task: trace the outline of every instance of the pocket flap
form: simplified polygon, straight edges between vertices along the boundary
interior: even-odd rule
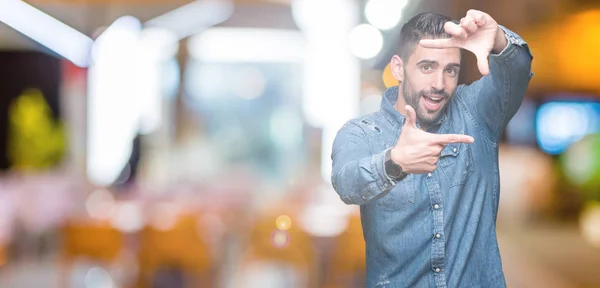
[[[447,145],[446,145],[441,152],[441,157],[451,156],[455,157],[458,156],[461,151],[461,144],[463,143],[451,143]]]

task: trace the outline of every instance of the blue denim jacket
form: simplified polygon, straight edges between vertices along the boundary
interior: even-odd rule
[[[384,169],[384,153],[396,144],[406,118],[393,107],[398,95],[398,87],[389,88],[383,97],[380,111],[346,122],[334,140],[332,155],[332,183],[335,190],[346,204],[360,205],[361,217],[366,245],[367,287],[506,287],[496,235],[496,223],[499,194],[498,146],[504,128],[519,108],[532,75],[531,68],[532,55],[526,43],[515,33],[501,26],[506,33],[508,45],[501,53],[489,55],[490,74],[469,85],[459,85],[449,103],[444,116],[427,132],[444,134],[457,133],[471,135],[476,139],[474,144],[448,144],[442,151],[435,171],[422,175],[412,174],[396,183],[386,176]]]

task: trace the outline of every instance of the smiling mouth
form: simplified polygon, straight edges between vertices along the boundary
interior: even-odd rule
[[[441,102],[444,98],[443,96],[428,96],[424,95],[423,97],[432,102],[437,103]]]
[[[438,111],[442,106],[442,104],[445,99],[446,98],[442,95],[423,95],[423,101],[424,107],[427,111],[434,112]]]

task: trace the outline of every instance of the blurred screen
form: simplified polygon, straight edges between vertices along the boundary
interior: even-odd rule
[[[590,101],[564,100],[560,100],[543,103],[538,109],[536,115],[536,134],[538,145],[544,152],[554,155],[560,154],[572,144],[587,135],[600,132],[600,102]]]

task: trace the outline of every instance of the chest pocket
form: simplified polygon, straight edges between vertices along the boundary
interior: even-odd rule
[[[441,153],[438,163],[438,169],[441,169],[446,179],[451,187],[462,186],[467,180],[469,176],[473,171],[474,167],[472,159],[470,144],[458,143],[452,143],[445,146]]]

